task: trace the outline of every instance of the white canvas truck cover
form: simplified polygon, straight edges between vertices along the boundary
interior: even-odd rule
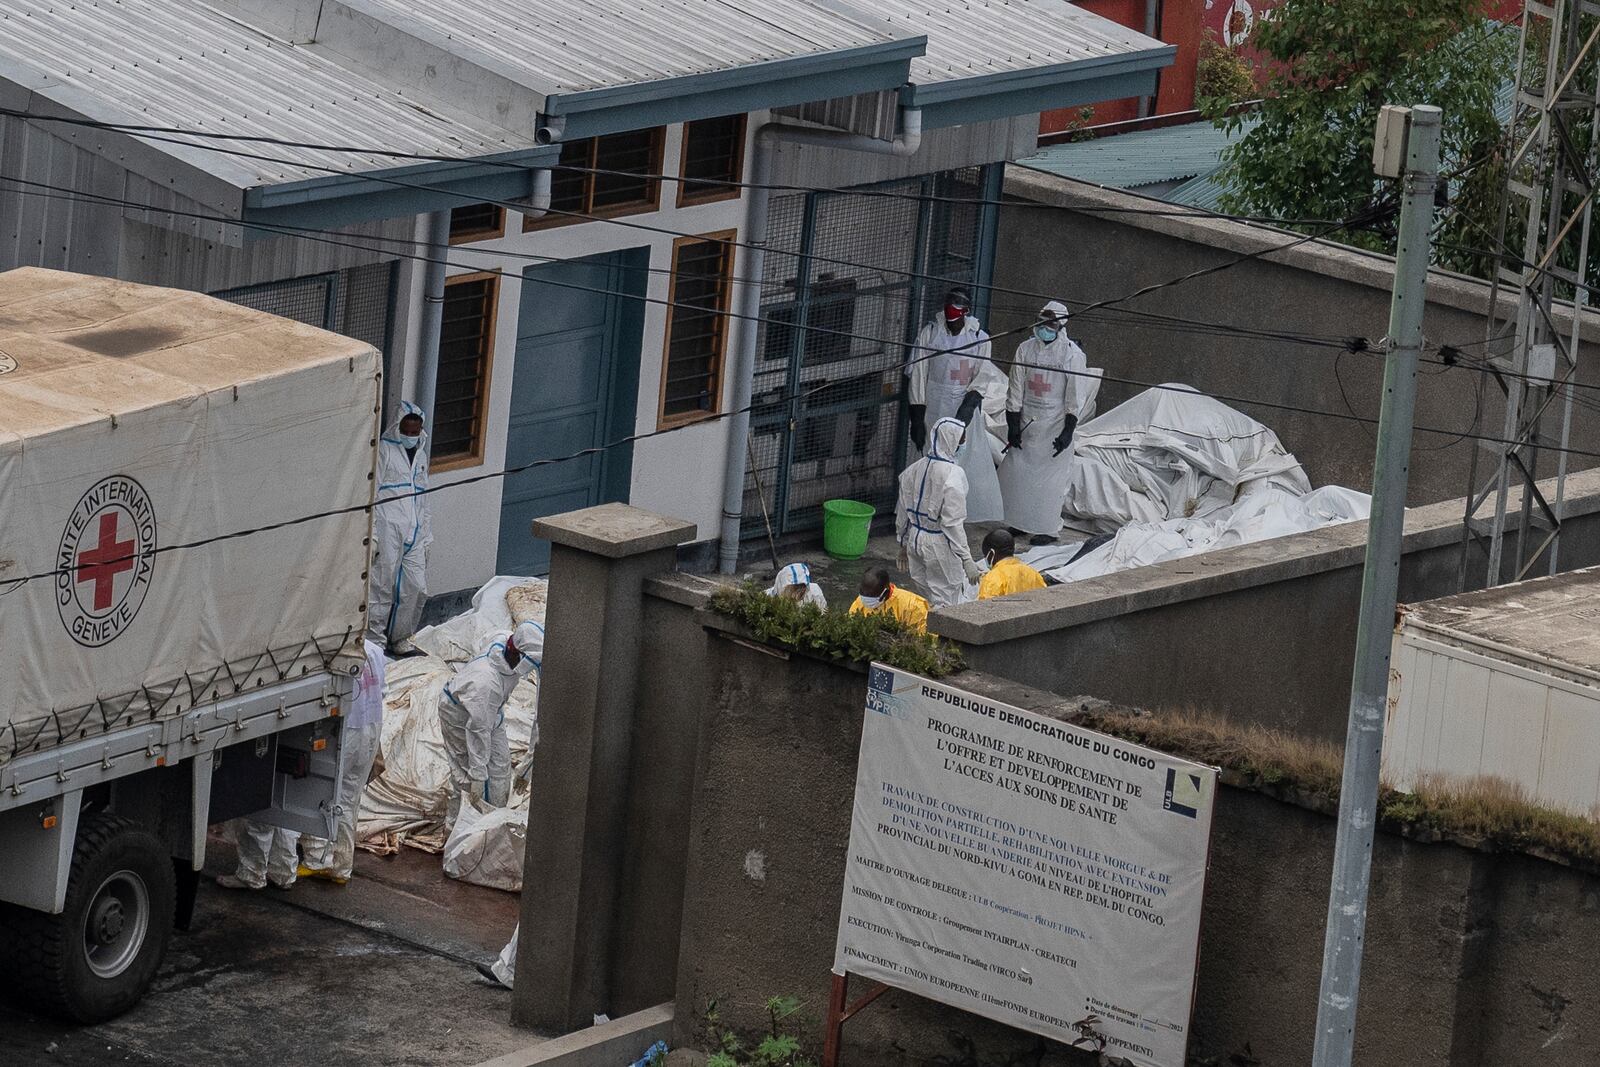
[[[374,348],[361,342],[194,293],[30,268],[0,274],[0,680],[0,762],[66,742],[181,713],[194,705],[313,671],[345,667],[360,660],[380,363]],[[341,513],[246,536],[228,535],[330,510]]]

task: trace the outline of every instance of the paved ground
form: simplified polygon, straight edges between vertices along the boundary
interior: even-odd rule
[[[539,1040],[538,1035],[509,1026],[509,993],[482,980],[470,963],[497,953],[516,921],[517,897],[444,879],[437,858],[408,850],[391,859],[359,854],[356,877],[347,887],[302,882],[289,891],[231,892],[203,884],[192,931],[175,935],[154,987],[141,1005],[117,1020],[95,1027],[67,1027],[0,1000],[0,1067],[147,1065],[151,1067],[260,1067],[308,1064],[359,1067],[429,1067],[472,1064]],[[209,858],[216,871],[230,867],[232,850],[213,841]]]

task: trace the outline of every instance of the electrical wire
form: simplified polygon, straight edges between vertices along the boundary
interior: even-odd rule
[[[345,515],[367,512],[384,504],[419,498],[593,455],[751,412],[801,400],[852,379],[846,378],[820,384],[788,398],[754,400],[743,408],[706,416],[691,423],[628,435],[613,442],[582,449],[564,456],[551,457],[458,479],[447,483],[375,501],[303,515],[273,523],[152,549],[143,556],[185,551]],[[1232,403],[1359,423],[1376,424],[1380,421],[1371,417],[1212,392],[1202,394],[1191,387],[1167,383],[1153,383],[1109,374],[1067,370],[1056,366],[1019,361],[1012,366],[1159,390],[1203,396]],[[0,596],[34,581],[74,574],[88,564],[76,564],[0,581]],[[1415,425],[1413,433],[1431,433],[1504,445],[1512,443],[1494,436]],[[1600,459],[1600,452],[1567,447],[1550,447],[1546,451]],[[947,352],[932,352],[910,361],[909,365],[973,347],[983,342],[975,341]],[[881,377],[887,368],[874,368],[851,377]],[[125,557],[101,562],[120,562],[141,557],[135,552]]]
[[[415,247],[416,241],[321,228],[245,221],[216,214],[161,207],[117,197],[83,192],[62,186],[0,175],[0,180],[19,186],[20,195],[134,209],[186,219],[259,230],[277,236],[326,241],[355,249],[465,269],[481,268],[481,264],[400,251],[392,247],[372,247],[374,242],[381,246]],[[1353,342],[1353,338],[1292,333],[1193,320],[1117,306],[1130,296],[1098,303],[1072,300],[1066,302],[1081,305],[1074,317],[1094,321],[1100,311],[1109,310],[1123,316],[1141,317],[1175,326],[1184,323],[1194,326],[1197,332],[1207,331],[1343,349]],[[474,249],[458,253],[473,259],[490,258],[543,264],[572,262],[574,258],[500,249]],[[1300,236],[1284,245],[1267,248],[1186,276],[1147,286],[1137,296],[1288,247],[1300,244],[1311,238]],[[911,279],[970,284],[958,279],[943,278],[885,267],[867,266],[872,273],[901,273]],[[1046,294],[989,285],[988,291],[1050,299]],[[674,273],[669,267],[643,267],[642,272],[670,276]],[[1012,309],[1036,315],[1039,305],[1006,305]],[[732,284],[753,284],[749,277],[729,275]],[[692,237],[697,235],[668,230],[673,236]],[[785,253],[813,260],[821,257]],[[807,325],[805,329],[820,330],[825,328]]]
[[[1226,220],[1267,225],[1325,225],[1334,220],[1229,214],[1185,205],[1156,208],[1053,204],[1039,201],[957,197],[866,188],[832,188],[776,183],[757,183],[732,179],[692,178],[682,175],[556,163],[533,166],[501,159],[444,155],[298,141],[261,135],[247,135],[164,126],[120,123],[36,113],[18,109],[0,107],[0,115],[30,121],[51,122],[121,133],[146,140],[217,151],[266,162],[320,169],[300,161],[223,149],[176,138],[247,143],[322,152],[372,156],[419,162],[468,163],[525,171],[543,169],[595,175],[646,179],[667,183],[796,194],[822,192],[859,198],[889,199],[974,206],[997,206],[1062,210],[1076,212]],[[333,171],[337,173],[378,179],[381,175],[358,171]],[[492,202],[468,197],[474,203]]]
[[[222,216],[164,208],[120,198],[81,193],[61,187],[0,175],[0,181],[48,190],[34,195],[135,208],[205,221],[259,229],[269,233],[371,252],[376,250],[359,242],[366,239],[363,235],[351,235],[336,231],[239,221]],[[1164,282],[1153,284],[1126,296],[1090,303],[1076,317],[1089,317],[1097,310],[1110,310],[1126,314],[1153,314],[1117,307],[1124,301],[1207,274],[1216,272],[1282,249],[1317,239],[1318,234],[1300,235],[1286,245],[1269,246]],[[639,300],[671,307],[681,307],[759,323],[773,320],[763,315],[750,316],[734,311],[655,297],[644,296],[557,280],[541,279],[541,284]],[[1250,331],[1232,328],[1238,334],[1302,344],[1314,344],[1355,352],[1372,351],[1373,343],[1362,337],[1318,338],[1266,331]],[[781,322],[785,327],[854,340],[867,340],[885,347],[909,347],[904,343],[816,325]],[[442,257],[395,252],[397,258],[459,267],[467,265]],[[508,253],[509,257],[545,263],[569,262],[565,258],[526,253]],[[1032,328],[1030,324],[990,336],[992,340],[1023,333]],[[1202,327],[1198,332],[1230,330],[1219,324],[1190,323]],[[1168,319],[1175,323],[1184,321],[1171,316],[1151,316]],[[1462,366],[1468,369],[1491,373],[1487,368]],[[1342,396],[1347,409],[1354,413],[1347,396]],[[1567,383],[1575,387],[1600,388],[1579,383]],[[671,273],[665,268],[653,268],[656,272]]]

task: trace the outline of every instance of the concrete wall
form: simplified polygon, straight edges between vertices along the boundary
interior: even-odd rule
[[[1073,319],[1069,332],[1108,375],[1150,383],[1185,382],[1240,408],[1272,427],[1305,465],[1314,483],[1369,489],[1373,448],[1373,426],[1338,416],[1377,417],[1383,362],[1378,356],[1234,335],[1216,336],[1143,324],[1118,308],[1254,329],[1342,338],[1357,334],[1376,341],[1387,333],[1393,260],[1314,242],[1259,258]],[[1173,217],[1173,205],[1013,166],[1008,169],[1006,193],[1050,207],[1009,207],[1002,215],[994,280],[997,287],[1036,295],[998,292],[989,327],[994,333],[1027,324],[1046,296],[1086,302],[1126,297],[1140,288],[1291,242],[1297,235],[1225,220]],[[1455,437],[1463,431],[1498,437],[1503,435],[1503,395],[1491,379],[1478,371],[1423,364],[1415,422],[1446,434],[1419,432],[1412,459],[1409,501],[1420,504],[1465,496],[1473,443]],[[1462,344],[1473,357],[1484,354],[1486,285],[1438,272],[1431,281],[1424,330],[1429,342]],[[1579,383],[1600,386],[1600,323],[1592,313],[1585,325]],[[1600,425],[1581,406],[1574,415],[1573,447],[1600,452]],[[1143,388],[1107,381],[1098,406],[1102,413]],[[1009,359],[1021,337],[997,342],[995,355]],[[1595,466],[1594,457],[1573,456],[1574,468]],[[1332,412],[1320,415],[1288,411],[1270,404]],[[1580,397],[1591,404],[1600,394],[1584,388]],[[1554,411],[1546,418],[1553,441],[1557,424]],[[1545,458],[1541,476],[1554,473],[1553,459]]]
[[[707,1002],[716,997],[725,1022],[752,1031],[764,1026],[763,997],[792,993],[806,1000],[805,1037],[818,1043],[840,902],[865,686],[861,672],[757,646],[707,618],[715,631],[707,667],[713,689],[702,719],[678,976],[677,1027],[680,1042],[700,1031]],[[1451,843],[1427,844],[1385,832],[1377,842],[1356,1058],[1364,1067],[1489,1067],[1522,1062],[1578,1067],[1600,1058],[1600,980],[1590,958],[1600,932],[1600,877],[1550,862],[1474,851]],[[1335,832],[1333,816],[1231,786],[1219,793],[1206,898],[1191,1052],[1212,1062],[1298,1067],[1309,1061],[1315,1017],[1325,905]],[[981,1063],[1038,1063],[1041,1041],[893,991],[846,1025],[846,1062],[905,1067],[970,1050]],[[1066,715],[1077,702],[969,672],[957,684],[1053,716]],[[1043,1062],[1062,1065],[1094,1062],[1056,1048]]]
[[[1345,732],[1367,523],[1359,522],[1218,551],[1006,598],[952,607],[934,614],[930,629],[963,643],[968,662],[977,669],[1057,693],[1085,692],[1129,705],[1161,708],[1198,707],[1312,737],[1342,742]],[[1409,510],[1399,595],[1403,603],[1459,592],[1462,503],[1449,501]],[[1564,570],[1600,563],[1600,470],[1571,475],[1560,561]],[[1473,587],[1483,585],[1482,553],[1473,548]]]

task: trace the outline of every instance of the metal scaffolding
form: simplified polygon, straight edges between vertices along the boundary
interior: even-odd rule
[[[1591,292],[1587,276],[1593,202],[1597,191],[1597,116],[1600,112],[1600,5],[1590,0],[1526,0],[1522,19],[1515,90],[1508,139],[1505,186],[1490,293],[1487,339],[1491,350],[1510,341],[1510,350],[1490,359],[1491,372],[1506,396],[1502,442],[1482,442],[1472,461],[1460,569],[1461,587],[1476,583],[1475,562],[1486,562],[1486,586],[1523,579],[1544,559],[1550,573],[1557,571],[1574,390],[1565,386],[1577,376],[1581,320]],[[1551,501],[1537,488],[1541,447],[1548,447],[1550,429],[1556,433],[1555,492]],[[1515,315],[1501,322],[1502,289],[1515,293]],[[1507,233],[1519,224],[1524,232],[1519,259],[1508,244]],[[1486,453],[1493,474],[1479,485],[1480,460]],[[1508,579],[1504,562],[1508,551],[1513,565]],[[1492,517],[1479,516],[1492,499]],[[1520,508],[1518,520],[1508,518],[1510,508]],[[1520,487],[1520,504],[1512,495],[1513,486]]]

